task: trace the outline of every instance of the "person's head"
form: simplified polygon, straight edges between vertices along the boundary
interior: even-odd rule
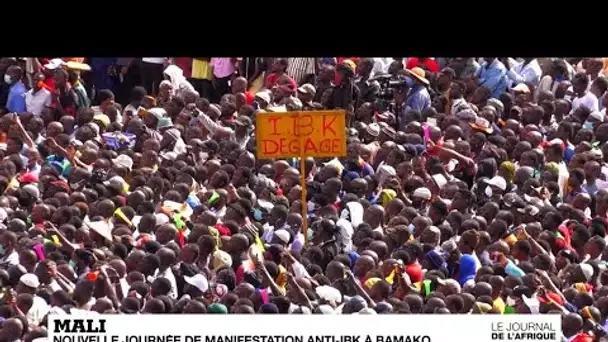
[[[278,58],[276,59],[275,59],[272,65],[272,72],[276,73],[280,72],[282,73],[286,72],[287,66],[288,68],[288,63],[287,59],[283,58]]]
[[[23,76],[23,70],[18,66],[13,65],[13,66],[8,67],[5,74],[4,75],[4,82],[8,84],[13,84],[17,82],[22,81],[21,80]]]
[[[587,91],[589,84],[589,77],[584,73],[578,73],[573,77],[572,82],[572,84],[573,92],[579,97],[583,96]]]

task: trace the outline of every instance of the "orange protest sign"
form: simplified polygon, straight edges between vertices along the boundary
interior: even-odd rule
[[[306,112],[264,113],[258,113],[256,119],[256,125],[257,159],[268,159],[302,157],[340,157],[346,155],[345,111],[308,111]]]

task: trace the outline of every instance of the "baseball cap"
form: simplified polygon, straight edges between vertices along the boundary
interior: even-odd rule
[[[38,187],[36,185],[32,184],[28,184],[22,187],[22,189],[32,197],[35,198],[39,198],[40,196],[40,191]]]
[[[304,84],[297,89],[298,91],[299,92],[307,94],[314,95],[316,94],[316,90],[314,86],[312,84],[306,83],[308,84]]]
[[[122,154],[117,157],[118,158],[112,159],[113,164],[119,167],[123,167],[128,169],[131,170],[133,165],[133,160],[129,156]]]
[[[167,115],[166,110],[162,108],[156,107],[157,108],[152,108],[147,111],[147,113],[152,115],[158,119],[159,119]]]
[[[507,185],[506,181],[503,177],[499,176],[496,176],[490,179],[485,179],[484,181],[486,184],[494,186],[504,191],[505,190],[506,190]]]
[[[257,93],[256,92],[255,97],[261,99],[267,103],[267,104],[270,103],[270,94],[266,91],[261,91]]]
[[[187,283],[195,287],[201,291],[201,292],[205,292],[208,290],[209,286],[207,278],[203,275],[201,274],[197,274],[191,277],[185,276],[184,279]]]
[[[122,177],[118,176],[114,176],[108,180],[103,183],[106,187],[109,187],[114,189],[122,193],[125,192],[125,188],[129,186],[127,184],[125,181]]]
[[[515,92],[530,93],[530,90],[528,86],[524,83],[519,83],[518,85],[511,89]]]
[[[62,60],[63,59],[57,58],[55,59],[51,59],[48,63],[44,65],[45,68],[49,70],[53,70],[61,67],[67,64]]]

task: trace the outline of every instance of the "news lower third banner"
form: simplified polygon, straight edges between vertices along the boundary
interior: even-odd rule
[[[49,336],[52,342],[452,342],[456,341],[477,342],[500,341],[562,341],[561,320],[560,315],[184,315],[180,314],[158,315],[53,315],[49,317]]]

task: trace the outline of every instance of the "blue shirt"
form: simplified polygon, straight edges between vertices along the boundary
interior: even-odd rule
[[[421,111],[431,106],[431,100],[429,92],[425,86],[418,85],[414,85],[406,101],[406,112],[410,109]]]
[[[492,98],[498,98],[502,93],[506,92],[508,83],[507,71],[504,65],[496,59],[491,63],[484,62],[483,64],[479,69],[476,74],[479,80],[479,85],[484,87],[490,90]]]
[[[6,107],[10,112],[14,112],[19,113],[26,112],[25,94],[27,91],[23,83],[20,81],[14,84],[10,87]]]

